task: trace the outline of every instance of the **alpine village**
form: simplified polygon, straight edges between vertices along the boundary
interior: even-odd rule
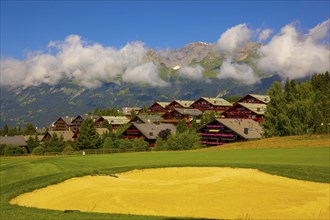
[[[310,122],[306,122],[308,114],[318,108],[317,101],[320,109],[329,102],[327,93],[329,82],[329,73],[321,74],[315,74],[311,80],[297,84],[295,81],[287,81],[284,86],[279,82],[275,82],[272,88],[268,89],[268,95],[262,94],[248,94],[244,96],[233,96],[226,99],[219,97],[201,97],[196,100],[174,100],[167,102],[155,102],[148,107],[125,107],[121,109],[95,109],[94,112],[73,117],[65,116],[60,117],[50,124],[48,128],[36,128],[32,123],[27,123],[22,129],[18,127],[10,128],[5,124],[1,130],[1,155],[24,155],[28,154],[41,155],[74,154],[93,154],[127,152],[159,150],[185,150],[224,145],[228,143],[261,139],[262,137],[296,135],[312,133],[323,133],[327,131],[328,125],[311,118]],[[283,126],[286,122],[282,119],[281,114],[288,116],[302,117],[297,119],[301,124]],[[290,109],[290,102],[305,111],[299,116],[294,108]],[[314,95],[309,95],[305,90],[307,84],[312,87],[308,89]],[[303,100],[309,100],[309,107],[302,106]],[[328,113],[325,109],[321,116],[327,118]],[[293,118],[289,118],[289,122],[294,122]],[[279,109],[284,109],[282,114]],[[324,88],[320,86],[323,82]]]

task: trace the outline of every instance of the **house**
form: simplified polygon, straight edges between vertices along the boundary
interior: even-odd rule
[[[137,107],[126,107],[122,108],[122,111],[125,116],[130,119],[131,118],[131,114],[133,110],[135,112],[135,114],[139,114],[139,113],[141,110],[141,108]]]
[[[217,111],[222,112],[229,109],[229,108],[233,106],[231,103],[222,98],[216,98],[202,97],[198,99],[198,100],[191,104],[191,107],[198,109],[202,111],[206,111],[210,110],[213,111]]]
[[[72,118],[67,116],[65,117],[61,117],[54,122],[51,127],[51,130],[54,131],[67,131],[71,130],[71,126]]]
[[[236,102],[242,103],[246,103],[263,104],[268,104],[270,101],[270,97],[267,95],[250,94],[249,94],[245,96]]]
[[[119,136],[122,138],[142,138],[149,143],[149,147],[151,147],[155,146],[155,143],[158,137],[159,132],[163,130],[170,129],[172,134],[176,134],[176,128],[174,125],[170,124],[154,124],[150,123],[142,124],[132,123],[129,128],[128,128]]]
[[[44,136],[45,135],[24,135],[24,140],[27,142],[31,136],[33,138],[37,137],[37,139],[40,143],[41,142]]]
[[[240,102],[236,103],[235,102],[234,106],[222,113],[225,117],[226,118],[248,119],[252,119],[258,122],[262,122],[264,119],[265,113],[267,108],[266,104],[247,103],[243,103]]]
[[[77,138],[78,137],[76,133],[74,133],[71,131],[48,131],[44,136],[42,139],[42,141],[45,141],[49,139],[55,134],[59,137],[61,137],[62,136],[64,141],[71,141],[75,142]]]
[[[79,115],[73,119],[70,126],[71,128],[70,130],[74,132],[75,133],[77,133],[78,132],[81,125],[83,121],[87,119],[92,119],[94,122],[100,117],[96,115],[88,115],[84,114],[86,115]]]
[[[175,108],[165,113],[162,117],[163,118],[160,122],[164,123],[168,123],[177,124],[179,120],[185,119],[187,122],[188,124],[191,120],[196,119],[200,119],[202,113],[203,112],[198,109],[179,108]]]
[[[198,132],[201,137],[201,144],[204,144],[208,146],[214,146],[232,142],[243,141],[253,139],[261,139],[263,132],[263,130],[259,123],[251,119],[230,119],[225,118],[221,119],[216,119],[199,129]]]
[[[150,113],[165,112],[167,111],[166,108],[170,103],[171,102],[156,102],[150,106],[147,111]]]
[[[169,104],[166,106],[166,110],[171,110],[177,108],[190,108],[191,106],[192,103],[193,105],[194,101],[188,100],[175,100],[173,101]]]
[[[27,151],[29,154],[30,152],[28,148],[27,142],[25,141],[24,136],[20,135],[16,135],[18,136],[0,136],[0,144],[3,145],[1,144],[12,145],[16,145],[20,147],[24,147]]]
[[[106,120],[112,127],[115,130],[120,126],[128,123],[129,121],[129,119],[125,116],[102,116],[96,120],[95,123],[97,128],[101,128],[102,127],[102,123]]]
[[[107,128],[96,128],[96,132],[97,132],[99,136],[101,136],[110,132],[109,131]]]
[[[162,118],[160,117],[162,116],[154,115],[136,115],[134,118],[129,121],[129,123],[139,123],[137,124],[146,123],[159,123]]]

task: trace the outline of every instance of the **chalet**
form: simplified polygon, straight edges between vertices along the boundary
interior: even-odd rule
[[[41,142],[44,136],[45,135],[24,135],[24,140],[27,142],[31,136],[34,140],[36,137],[38,141]]]
[[[77,134],[76,134],[71,131],[48,131],[44,136],[42,139],[42,141],[45,141],[49,139],[55,134],[59,137],[61,137],[62,136],[64,141],[76,141],[77,137]]]
[[[129,121],[129,119],[125,116],[102,116],[96,120],[95,123],[97,128],[98,128],[102,127],[102,123],[106,120],[112,127],[115,130],[120,126],[128,123]]]
[[[162,120],[161,116],[155,115],[136,115],[134,118],[129,121],[129,123],[136,123],[140,124],[144,123],[142,124],[149,123],[160,123],[161,118]]]
[[[125,116],[130,119],[131,118],[131,114],[133,110],[135,112],[135,114],[139,114],[139,113],[141,110],[141,108],[137,107],[126,107],[122,108],[122,111]]]
[[[28,148],[27,143],[24,138],[24,136],[20,135],[16,135],[18,136],[0,136],[0,142],[1,146],[3,144],[10,145],[14,145],[25,148],[28,151],[26,152],[30,152]]]
[[[171,102],[156,102],[150,106],[147,111],[150,113],[162,112],[166,112],[167,111],[166,108],[170,103]]]
[[[267,108],[266,104],[245,103],[242,103],[238,102],[240,103],[235,103],[234,106],[222,113],[226,118],[248,119],[252,119],[258,122],[262,122],[264,118],[265,113]]]
[[[54,131],[67,131],[71,130],[71,126],[72,118],[67,116],[65,117],[61,117],[54,122],[51,127],[51,130]]]
[[[175,109],[169,111],[165,113],[162,117],[163,119],[160,121],[163,123],[171,123],[175,124],[178,123],[178,120],[186,119],[187,123],[194,119],[200,119],[202,113],[203,112],[198,109],[179,108],[175,108]]]
[[[87,119],[92,119],[94,122],[100,117],[96,115],[78,115],[77,117],[72,120],[70,127],[71,127],[71,132],[72,130],[75,134],[76,133],[78,132],[81,125],[83,121]]]
[[[250,94],[249,94],[245,96],[236,102],[242,103],[246,103],[263,104],[268,104],[270,101],[270,97],[267,95]]]
[[[229,109],[229,108],[233,106],[231,103],[222,98],[214,98],[202,97],[196,101],[193,103],[192,103],[191,107],[198,109],[202,111],[207,111],[209,110],[214,111],[218,111],[222,112]]]
[[[243,141],[253,139],[260,139],[263,132],[262,127],[256,121],[249,119],[228,119],[225,118],[221,119],[216,119],[199,129],[198,133],[201,137],[201,144],[204,144],[208,146],[214,146],[232,142]]]
[[[176,128],[174,125],[170,124],[150,124],[152,123],[142,124],[132,123],[130,127],[123,132],[120,137],[123,138],[143,138],[149,143],[149,147],[153,147],[154,146],[159,133],[163,130],[170,129],[172,134],[176,134]]]
[[[192,106],[190,105],[194,103],[194,101],[188,100],[175,100],[173,101],[169,104],[166,106],[166,110],[172,110],[176,108],[189,108]]]

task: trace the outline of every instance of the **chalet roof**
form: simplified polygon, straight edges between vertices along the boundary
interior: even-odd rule
[[[64,141],[72,140],[72,138],[76,135],[71,131],[48,131],[47,133],[51,136],[52,136],[56,133],[59,138],[62,134]],[[45,137],[47,134],[44,136]]]
[[[157,104],[164,108],[171,103],[169,102],[157,102],[153,104]]]
[[[158,115],[137,115],[129,122],[135,122],[136,120],[140,120],[144,123],[152,123],[159,122],[162,118]]]
[[[175,108],[175,112],[176,111],[183,115],[198,116],[202,115],[203,112],[198,109],[193,109],[179,108]]]
[[[192,103],[193,105],[194,101],[188,100],[175,100],[172,102],[177,102],[179,104],[183,107],[190,107]]]
[[[146,124],[142,124],[132,123],[146,138],[150,140],[155,139],[157,139],[159,132],[166,129],[170,129],[172,134],[175,134],[176,132],[176,128],[174,125],[170,124],[149,124],[151,123]]]
[[[114,125],[120,125],[125,124],[129,122],[129,119],[125,116],[100,116],[103,118],[108,121],[109,124]]]
[[[266,104],[249,103],[243,103],[239,102],[238,104],[242,106],[259,115],[264,115],[266,111],[267,107]]]
[[[253,94],[249,94],[249,95],[258,100],[266,104],[270,102],[270,96],[266,95]]]
[[[0,144],[14,145],[23,146],[21,147],[26,146],[27,146],[27,144],[24,138],[24,136],[20,135],[16,136],[0,136]]]
[[[246,139],[259,139],[262,137],[263,131],[262,127],[259,124],[259,123],[251,119],[234,119],[225,118],[221,119],[215,119],[219,122],[233,131],[239,135]]]
[[[54,124],[58,121],[62,119],[66,124],[67,125],[71,125],[71,123],[73,119],[73,118],[67,116],[65,117],[61,117],[56,120],[53,124]]]
[[[106,133],[110,131],[106,128],[96,128],[96,132],[100,135],[106,134]]]
[[[25,141],[28,141],[30,137],[35,138],[35,135],[25,135],[24,138]],[[41,141],[43,139],[44,135],[37,135],[38,142],[39,141]]]
[[[204,97],[200,97],[211,104],[215,106],[234,106],[231,103],[226,100],[222,98],[216,98]]]

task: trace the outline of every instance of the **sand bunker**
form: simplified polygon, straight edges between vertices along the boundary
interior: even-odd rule
[[[271,175],[252,169],[184,167],[186,168],[168,168],[139,170],[118,174],[118,178],[110,176],[89,176],[71,179],[59,184],[50,186],[21,195],[12,200],[10,204],[16,204],[24,206],[60,210],[77,210],[89,212],[99,212],[149,215],[203,217],[207,218],[244,219],[329,219],[329,194],[330,185],[326,184],[302,181]]]

